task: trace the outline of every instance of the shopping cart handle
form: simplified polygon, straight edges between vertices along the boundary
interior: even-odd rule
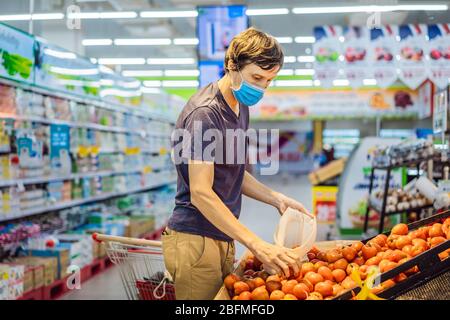
[[[161,241],[156,241],[143,239],[124,237],[107,235],[103,234],[95,233],[92,236],[93,240],[99,242],[109,242],[107,241],[118,242],[124,244],[142,246],[146,246],[161,247],[162,245]]]

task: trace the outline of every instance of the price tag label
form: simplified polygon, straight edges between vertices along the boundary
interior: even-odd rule
[[[167,153],[167,149],[165,147],[161,147],[159,153],[161,155],[166,155]]]
[[[86,146],[79,146],[78,149],[78,154],[81,158],[85,158],[89,155],[90,151],[90,148]]]
[[[18,189],[18,192],[24,192],[25,190],[25,189],[24,185],[22,181],[19,181],[17,185]]]
[[[96,156],[98,155],[100,151],[100,147],[98,146],[91,146],[90,149],[90,153],[92,156]]]
[[[143,172],[144,174],[148,174],[152,172],[153,172],[153,167],[151,166],[146,166],[143,168]]]
[[[124,153],[127,155],[136,155],[140,154],[141,151],[139,147],[127,147],[129,148],[125,148]]]

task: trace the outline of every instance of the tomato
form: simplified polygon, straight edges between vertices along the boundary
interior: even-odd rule
[[[390,249],[396,249],[396,243],[395,245],[396,240],[401,236],[399,235],[392,234],[388,237],[387,242],[387,244]]]
[[[415,239],[413,239],[412,243],[413,247],[416,246],[416,247],[420,247],[425,251],[429,249],[428,243],[425,240],[417,238]]]
[[[342,258],[342,254],[336,249],[329,250],[326,254],[327,261],[330,263],[333,263]]]
[[[315,271],[315,269],[314,264],[310,262],[305,262],[307,263],[303,263],[301,267],[301,273],[303,276],[307,274],[308,272]]]
[[[360,266],[364,265],[365,261],[366,260],[362,257],[356,257],[353,261],[353,263],[355,263]]]
[[[238,300],[251,300],[252,294],[251,296],[251,292],[247,291],[242,292],[240,295],[239,293],[239,297]]]
[[[322,261],[318,261],[318,262],[314,264],[314,271],[317,272],[318,272],[319,268],[329,265],[326,262]]]
[[[249,291],[253,291],[256,287],[255,283],[254,283],[253,279],[246,279],[244,282],[248,285],[249,289]]]
[[[409,256],[413,255],[412,254],[412,247],[414,246],[410,245],[407,245],[403,247],[402,250],[403,252]]]
[[[427,235],[424,229],[416,229],[418,230],[411,231],[409,235],[411,239],[415,239],[418,238],[425,240],[427,239]]]
[[[447,240],[443,237],[441,236],[437,236],[439,237],[435,237],[431,238],[430,243],[432,248],[433,247],[434,247],[446,241]]]
[[[318,292],[314,291],[316,292],[312,292],[309,296],[308,298],[310,298],[310,297],[315,300],[323,300],[323,296]]]
[[[411,238],[407,236],[400,236],[395,242],[395,244],[396,248],[401,250],[404,246],[409,245],[412,243]]]
[[[270,300],[283,300],[283,299],[285,296],[284,292],[283,292],[280,290],[277,290],[273,291],[270,295]]]
[[[339,284],[335,284],[334,286],[333,284],[333,296],[337,296],[341,294],[345,289]]]
[[[284,300],[298,300],[296,296],[292,294],[286,294],[283,299]]]
[[[228,290],[232,290],[235,282],[240,281],[240,277],[235,274],[232,273],[232,274],[227,275],[224,280],[224,284],[225,286]]]
[[[397,262],[407,257],[406,253],[400,250],[397,250],[393,251],[387,255],[386,256],[387,259],[393,262]]]
[[[342,254],[345,259],[349,262],[353,261],[355,258],[357,254],[356,250],[350,246],[342,249]]]
[[[408,233],[408,226],[405,224],[401,223],[394,226],[391,231],[391,236],[392,234],[397,235],[407,235]]]
[[[276,290],[281,290],[282,287],[281,282],[275,281],[271,280],[273,281],[267,281],[266,284],[266,288],[269,293],[271,293]]]
[[[274,281],[281,282],[281,279],[279,275],[270,275],[266,280],[266,282]]]
[[[395,282],[391,279],[384,281],[381,285],[383,288],[385,290],[395,285]]]
[[[332,273],[334,280],[338,283],[342,282],[345,278],[347,275],[345,271],[341,269],[335,269],[337,270],[333,270]]]
[[[348,265],[348,263],[346,259],[344,258],[342,258],[338,260],[334,263],[334,269],[339,269],[346,270],[346,269]]]
[[[369,265],[368,267],[368,265],[364,265],[359,268],[359,270],[360,276],[362,280],[365,280],[368,274]]]
[[[446,234],[446,239],[449,240],[450,240],[450,230],[448,230]]]
[[[334,278],[332,272],[328,267],[324,266],[323,266],[319,268],[317,272],[319,274],[326,280],[334,280]]]
[[[376,247],[371,244],[367,244],[363,246],[361,252],[362,250],[362,255],[365,260],[367,260],[375,256],[377,256],[376,255],[378,251],[377,251]]]
[[[253,281],[256,289],[257,288],[265,285],[265,283],[264,279],[261,278],[261,277],[257,277],[253,279]]]
[[[358,241],[354,243],[350,246],[357,252],[359,252],[362,248],[365,245],[360,241]]]
[[[351,275],[351,273],[352,273],[354,269],[359,270],[360,268],[360,266],[358,264],[354,263],[350,263],[345,270],[347,275]]]
[[[235,295],[241,295],[239,294],[245,291],[249,291],[250,289],[248,285],[245,282],[241,281],[236,281],[233,286]]]
[[[357,285],[350,276],[348,276],[342,281],[341,286],[346,290],[355,288]]]
[[[307,297],[309,293],[309,288],[304,284],[301,283],[294,286],[293,290],[293,294],[300,300],[305,300]]]
[[[333,287],[331,284],[324,282],[320,282],[315,285],[315,292],[316,292],[320,293],[323,297],[327,297],[333,295]]]
[[[365,265],[370,266],[374,265],[378,265],[382,259],[380,258],[382,257],[378,257],[376,256],[371,258],[366,261]]]
[[[323,282],[324,280],[324,278],[319,274],[314,272],[310,272],[306,274],[304,278],[310,282],[313,285],[317,284],[319,282]]]
[[[305,285],[308,289],[308,292],[312,292],[314,290],[314,286],[310,281],[306,279],[302,279],[300,282],[300,283]]]
[[[252,300],[269,300],[269,294],[265,286],[262,286],[257,288],[252,291],[251,296]]]
[[[433,224],[433,225],[429,231],[429,237],[433,238],[436,237],[441,237],[445,236],[445,235],[442,229],[442,224],[438,223]]]
[[[397,283],[402,281],[406,279],[407,279],[407,278],[406,274],[402,273],[401,273],[395,277],[394,280]]]
[[[290,293],[291,295],[293,292],[293,288],[299,283],[295,280],[290,280],[283,284],[281,290],[286,294]]]

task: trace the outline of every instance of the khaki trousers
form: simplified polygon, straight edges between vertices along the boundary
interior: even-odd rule
[[[233,271],[235,252],[234,242],[225,242],[202,236],[179,232],[167,228],[162,236],[162,244],[165,266],[175,282],[175,292],[177,300],[213,300],[223,283],[224,277]]]

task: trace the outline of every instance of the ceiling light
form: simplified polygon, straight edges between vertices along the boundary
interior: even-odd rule
[[[276,39],[278,42],[282,44],[291,43],[293,42],[293,38],[291,37],[276,37]]]
[[[145,80],[147,81],[143,81],[144,86],[149,87],[161,87],[161,81],[157,80]]]
[[[200,41],[196,38],[175,38],[173,41],[174,44],[177,45],[197,45],[199,42]]]
[[[303,87],[308,87],[313,85],[313,81],[311,80],[277,80],[276,82],[276,86],[279,87],[298,87],[296,86]]]
[[[31,20],[60,20],[64,18],[64,14],[60,13],[39,13],[37,14],[32,14],[31,18],[33,19]]]
[[[335,79],[337,80],[333,80],[333,86],[347,86],[349,85],[349,81],[346,79]]]
[[[170,40],[172,39],[164,38],[158,38],[152,39],[146,38],[148,39],[116,39],[114,40],[114,44],[119,46],[130,45],[170,45],[172,41]]]
[[[105,46],[112,45],[113,41],[110,39],[83,39],[82,41],[82,45],[85,46]]]
[[[122,75],[128,77],[150,77],[155,76],[155,77],[159,76],[163,76],[163,71],[161,70],[124,70],[126,71],[122,71]]]
[[[141,91],[144,93],[153,94],[157,94],[161,93],[161,90],[158,88],[141,87]]]
[[[85,69],[73,69],[58,67],[54,66],[50,66],[50,72],[66,75],[97,75],[99,72],[99,70],[95,68]]]
[[[165,70],[165,73],[164,71],[165,76],[199,76],[199,70],[193,69],[195,70]]]
[[[99,64],[114,65],[130,65],[135,64],[140,65],[145,64],[145,59],[143,58],[99,58],[98,60]]]
[[[369,86],[377,85],[377,83],[376,79],[364,79],[363,82],[364,85]]]
[[[65,51],[54,50],[49,48],[45,48],[43,52],[47,55],[61,59],[76,59],[77,57],[78,56],[74,53]]]
[[[294,41],[297,43],[314,43],[315,41],[315,37],[311,36],[299,36],[295,37]]]
[[[294,56],[285,56],[284,59],[284,63],[295,63],[296,61],[296,57]]]
[[[170,64],[174,65],[179,64],[179,65],[186,64],[195,64],[195,59],[191,58],[149,58],[148,60],[147,58],[147,63],[151,65],[159,65]]]
[[[282,15],[289,14],[289,9],[287,8],[270,8],[266,9],[247,9],[246,11],[246,15],[249,16],[271,15]]]
[[[294,74],[294,70],[292,69],[283,69],[278,72],[278,76],[292,76]]]
[[[326,7],[307,7],[293,8],[292,11],[295,14],[315,14],[344,13],[367,12],[380,12],[403,11],[444,11],[448,10],[448,6],[444,4],[440,4],[436,5],[392,5],[384,6],[378,5],[356,6],[348,6]]]
[[[295,71],[295,75],[313,75],[315,74],[315,70],[313,69],[296,69]]]
[[[196,10],[190,10],[186,11],[145,11],[140,13],[140,17],[145,18],[168,18],[189,17],[197,17],[198,13]]]

